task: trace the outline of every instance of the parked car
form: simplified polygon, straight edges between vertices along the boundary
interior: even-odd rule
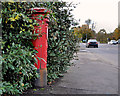
[[[86,42],[86,47],[89,48],[89,47],[93,47],[96,48],[94,47],[98,48],[98,43],[96,39],[89,39],[87,43]]]
[[[110,40],[112,41],[108,42],[108,44],[114,45],[118,43],[117,42],[116,40]]]
[[[117,44],[120,44],[120,39],[118,39],[117,42]]]
[[[86,43],[86,40],[83,40],[83,43]]]

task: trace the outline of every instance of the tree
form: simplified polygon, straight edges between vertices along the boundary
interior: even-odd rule
[[[100,30],[97,35],[97,40],[101,42],[102,43],[106,43],[107,41],[107,34],[105,29],[100,29]]]
[[[115,39],[116,40],[120,39],[120,33],[119,28],[116,28],[113,33],[113,36]]]
[[[90,28],[89,29],[88,25],[83,25],[80,27],[81,26],[77,27],[74,27],[74,33],[78,38],[82,39],[82,41],[86,39],[86,33],[87,35],[87,39],[94,38],[95,38],[95,36],[96,32]]]
[[[88,30],[89,28],[90,23],[91,25],[91,19],[86,20],[85,22],[88,26]],[[88,40],[87,31],[86,32],[86,42]]]
[[[94,30],[96,25],[95,26],[95,22],[93,22],[92,25],[92,30]]]
[[[80,26],[76,27],[73,28],[74,32],[74,34],[80,41],[82,37],[82,31]]]
[[[89,25],[91,24],[91,19],[86,20],[85,22],[88,26],[89,29]]]

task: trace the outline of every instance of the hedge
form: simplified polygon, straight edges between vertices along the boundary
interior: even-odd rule
[[[76,21],[75,23],[73,17],[71,14],[72,9],[72,4],[68,4],[65,2],[3,2],[2,5],[2,47],[1,45],[2,52],[2,56],[0,56],[2,62],[0,62],[2,66],[2,83],[0,80],[0,94],[5,94],[9,95],[14,94],[22,94],[22,92],[30,87],[32,87],[34,81],[38,76],[36,69],[34,65],[34,62],[36,62],[36,58],[34,57],[37,51],[33,49],[34,47],[31,42],[31,38],[32,39],[38,34],[31,34],[34,29],[34,25],[37,25],[36,21],[29,18],[30,14],[26,13],[26,9],[37,7],[44,7],[52,11],[52,12],[49,17],[50,22],[49,25],[48,49],[48,58],[47,62],[48,76],[48,82],[51,82],[57,78],[64,75],[62,74],[67,71],[67,67],[71,65],[70,60],[74,59],[74,53],[76,52],[77,44],[76,44],[78,40],[75,36],[72,30],[70,30],[71,25],[76,25]]]

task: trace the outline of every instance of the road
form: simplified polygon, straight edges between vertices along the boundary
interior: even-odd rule
[[[74,62],[74,66],[71,66],[67,73],[66,73],[64,77],[61,81],[57,86],[59,87],[70,88],[79,90],[79,91],[74,91],[77,93],[82,94],[80,91],[80,89],[81,89],[84,94],[118,94],[118,45],[117,45],[99,44],[99,48],[87,48],[86,49],[85,44],[80,44],[81,46],[79,53],[78,51],[78,56],[79,57],[75,58],[80,60],[75,60],[71,61]],[[72,91],[71,94],[73,94]]]
[[[67,72],[68,73],[65,73],[63,78],[62,78],[57,82],[53,85],[49,87],[49,86],[43,90],[38,89],[35,91],[28,92],[27,94],[49,94],[47,95],[54,94],[104,94],[108,96],[107,94],[118,94],[118,45],[111,45],[103,44],[99,44],[99,48],[87,48],[86,49],[85,44],[81,43],[80,46],[81,46],[79,52],[77,53],[77,57],[75,57],[75,59],[71,61],[71,62],[75,63],[71,66],[70,66]]]
[[[103,44],[99,44],[99,48],[86,48],[85,43],[81,43],[83,44],[80,44],[82,48],[83,48],[87,51],[92,53],[96,55],[101,59],[104,60],[110,64],[111,64],[116,67],[118,67],[118,45],[113,45]]]

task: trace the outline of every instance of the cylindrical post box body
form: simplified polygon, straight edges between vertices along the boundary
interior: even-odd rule
[[[42,86],[40,87],[47,85],[47,66],[46,68],[47,64],[47,49],[48,45],[47,45],[48,29],[48,20],[49,22],[48,18],[44,17],[46,18],[43,17],[47,15],[48,11],[45,10],[47,9],[41,8],[32,8],[33,12],[32,16],[31,14],[31,19],[32,19],[36,20],[39,25],[40,26],[34,26],[35,29],[34,29],[33,33],[39,34],[35,40],[33,38],[32,42],[34,46],[34,49],[38,51],[39,52],[35,54],[37,55],[35,56],[37,60],[38,63],[35,63],[35,65],[38,70],[40,74],[40,76],[39,80],[36,81],[40,83],[36,84],[38,86]]]
[[[38,38],[34,40],[32,40],[32,42],[35,48],[36,51],[37,49],[38,53],[35,55],[38,55],[36,56],[40,58],[41,59],[36,58],[38,62],[38,64],[35,63],[35,67],[36,65],[37,69],[42,68],[46,68],[47,60],[47,45],[48,47],[47,43],[47,39],[48,35],[47,37],[48,33],[48,25],[47,21],[48,23],[48,18],[43,18],[41,17],[47,14],[47,13],[46,9],[40,8],[33,8],[35,9],[31,9],[34,11],[31,18],[37,21],[38,24],[39,22],[39,26],[34,26],[35,28],[34,32],[40,35],[36,37]]]

